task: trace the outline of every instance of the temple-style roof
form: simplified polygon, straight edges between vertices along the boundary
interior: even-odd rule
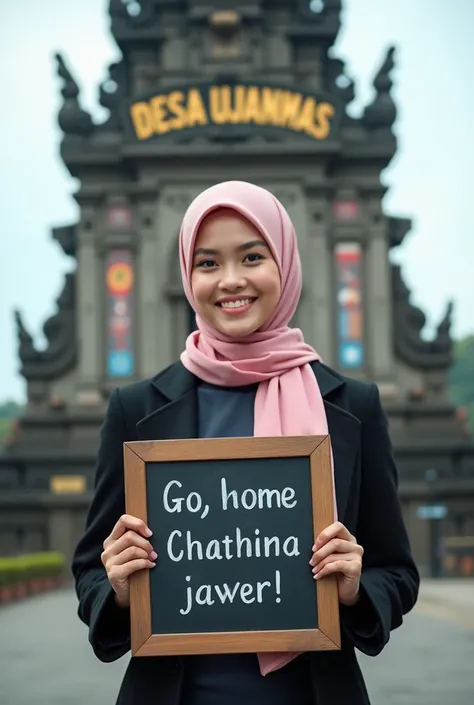
[[[19,346],[19,356],[21,363],[21,374],[28,380],[51,380],[63,376],[75,367],[77,359],[76,324],[75,272],[66,274],[64,287],[57,301],[58,311],[46,321],[43,327],[43,331],[47,341],[47,348],[41,351],[37,350],[32,337],[27,330],[19,310],[15,311],[15,317]]]
[[[449,302],[444,316],[437,328],[435,337],[431,340],[422,339],[422,331],[426,322],[426,317],[424,313],[410,302],[410,292],[403,279],[400,266],[392,264],[392,287],[394,307],[393,313],[394,321],[394,338],[395,350],[397,357],[413,368],[425,370],[444,370],[451,366],[452,362],[453,344],[450,333],[453,304]]]
[[[350,118],[345,109],[355,96],[355,82],[346,75],[344,63],[330,53],[341,27],[342,0],[325,0],[317,11],[310,9],[310,0],[279,0],[274,6],[259,0],[249,0],[237,6],[234,2],[221,1],[217,10],[212,0],[109,0],[111,30],[123,56],[108,67],[108,76],[99,87],[98,102],[110,112],[108,117],[101,125],[94,125],[90,116],[80,105],[79,87],[62,55],[56,54],[58,74],[63,80],[62,94],[64,99],[58,118],[64,137],[61,147],[62,158],[74,177],[81,178],[86,168],[108,164],[117,167],[134,156],[152,156],[161,150],[182,155],[189,143],[202,141],[202,132],[194,130],[191,135],[179,132],[164,136],[165,140],[144,144],[130,138],[125,127],[132,101],[146,100],[134,84],[153,86],[154,91],[169,90],[170,77],[162,89],[164,55],[173,56],[191,45],[194,58],[169,62],[178,83],[208,80],[217,83],[268,80],[268,70],[262,63],[261,76],[255,66],[255,48],[270,40],[276,43],[274,51],[285,54],[286,67],[278,70],[279,82],[290,89],[297,86],[311,94],[316,83],[325,94],[317,97],[318,101],[331,100],[336,106],[336,115],[333,119],[338,131],[331,140],[317,141],[295,131],[283,140],[270,130],[254,133],[250,126],[241,125],[233,132],[215,129],[206,133],[205,146],[209,151],[222,146],[214,141],[239,139],[241,148],[256,154],[276,141],[283,150],[293,149],[310,158],[318,152],[336,148],[345,159],[371,159],[381,171],[390,162],[397,148],[392,129],[396,114],[395,105],[390,93],[392,84],[390,73],[394,65],[394,47],[389,49],[374,80],[375,96],[361,119]],[[227,44],[235,47],[235,54],[224,54],[218,61],[211,56],[209,46],[212,36],[221,49]],[[247,32],[249,41],[242,43],[238,37],[240,30]]]
[[[61,152],[65,165],[82,183],[76,199],[81,207],[106,196],[106,178],[99,182],[89,182],[91,168],[115,175],[122,170],[128,175],[135,156],[152,160],[164,154],[169,159],[178,154],[182,160],[225,149],[233,140],[240,139],[238,155],[266,153],[283,160],[285,151],[297,153],[301,159],[313,160],[326,151],[334,164],[345,168],[351,164],[367,166],[375,176],[389,163],[397,150],[393,128],[397,112],[391,92],[396,48],[389,47],[374,78],[374,97],[359,119],[350,117],[346,109],[355,96],[355,83],[347,76],[344,62],[330,52],[341,28],[342,0],[325,0],[315,12],[308,0],[277,0],[273,3],[251,0],[238,4],[230,0],[221,0],[218,7],[210,0],[109,0],[112,33],[123,55],[108,67],[108,77],[99,86],[98,101],[110,113],[102,124],[96,124],[81,105],[79,87],[64,57],[59,53],[54,55],[63,99],[57,120],[63,133]],[[168,75],[163,88],[162,53],[177,56],[184,42],[199,48],[201,59],[207,62],[205,72],[199,63],[192,64],[168,62],[177,81],[253,81],[266,80],[265,67],[255,69],[255,58],[248,52],[269,38],[287,55],[287,66],[282,72],[282,86],[312,93],[313,89],[335,104],[339,114],[336,134],[325,143],[296,132],[276,136],[274,132],[253,134],[251,125],[239,125],[240,133],[225,134],[224,129],[211,131],[203,137],[199,133],[166,135],[167,140],[144,143],[136,139],[131,142],[125,124],[132,101],[145,100],[136,84],[153,86],[153,90],[167,91],[171,80]],[[74,275],[69,274],[58,302],[58,312],[45,323],[48,346],[43,352],[36,349],[19,313],[16,318],[23,375],[28,379],[51,379],[73,368],[76,361]],[[409,302],[410,293],[405,285],[399,268],[393,266],[395,352],[398,357],[416,369],[446,368],[451,364],[450,307],[433,341],[424,341],[421,336],[425,315]],[[208,45],[210,36],[220,46],[233,41],[241,30],[248,31],[249,42],[246,50],[218,61],[208,57]],[[68,256],[76,255],[76,224],[53,228],[53,236]],[[412,225],[409,219],[388,217],[388,245],[399,246]],[[129,198],[142,197],[152,187],[124,179],[122,190]]]

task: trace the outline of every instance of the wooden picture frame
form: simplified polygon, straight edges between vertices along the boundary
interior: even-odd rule
[[[308,458],[309,465],[314,536],[308,537],[309,542],[334,521],[334,489],[332,473],[330,437],[326,435],[297,437],[205,439],[124,442],[124,461],[126,512],[147,522],[147,485],[146,476],[148,463],[170,463],[196,461],[283,458]],[[248,631],[153,634],[152,629],[152,612],[150,582],[150,571],[145,569],[131,575],[131,647],[133,656],[172,655],[218,653],[337,650],[341,649],[338,594],[335,576],[328,576],[318,581],[314,580],[315,600],[317,604],[317,623],[314,628],[259,631]],[[310,556],[311,542],[308,548]]]

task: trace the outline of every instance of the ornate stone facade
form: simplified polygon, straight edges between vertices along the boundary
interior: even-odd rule
[[[396,153],[396,106],[391,95],[395,50],[390,46],[374,78],[375,97],[359,120],[349,116],[345,108],[354,98],[355,86],[342,61],[329,54],[341,27],[341,0],[325,0],[319,13],[310,10],[308,0],[249,0],[243,4],[205,0],[109,0],[111,30],[123,57],[111,65],[99,91],[99,102],[110,114],[100,125],[81,107],[79,88],[63,56],[55,55],[63,100],[57,119],[63,134],[60,156],[80,185],[75,197],[80,207],[80,221],[52,231],[66,255],[76,260],[76,271],[67,275],[56,313],[44,325],[47,349],[38,351],[20,316],[16,313],[21,371],[28,383],[28,407],[14,440],[0,459],[0,553],[51,546],[69,554],[82,528],[93,485],[93,473],[98,431],[111,388],[151,375],[177,358],[193,322],[181,287],[177,257],[177,234],[184,209],[198,192],[217,181],[232,178],[253,181],[271,189],[287,208],[296,225],[303,262],[304,294],[294,321],[327,362],[347,374],[378,382],[390,421],[401,476],[400,492],[417,559],[422,570],[430,563],[428,524],[417,517],[418,506],[434,499],[448,508],[442,531],[448,536],[474,530],[474,447],[448,398],[445,375],[451,363],[450,304],[433,341],[423,340],[424,313],[412,305],[400,268],[390,263],[389,251],[401,244],[412,223],[386,214],[381,206],[385,189],[379,176]],[[85,478],[86,493],[75,492],[84,484],[76,478]]]

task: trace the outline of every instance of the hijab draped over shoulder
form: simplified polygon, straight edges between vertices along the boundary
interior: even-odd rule
[[[254,436],[272,437],[277,436],[328,435],[328,428],[323,401],[315,375],[309,363],[320,359],[318,353],[305,342],[301,330],[288,327],[298,305],[302,288],[301,264],[294,226],[284,206],[267,190],[246,182],[230,181],[215,185],[198,195],[190,205],[184,216],[179,237],[179,249],[182,278],[186,296],[192,308],[196,310],[191,283],[196,237],[204,218],[212,212],[222,208],[233,209],[255,226],[267,244],[278,267],[281,283],[280,299],[272,317],[258,330],[245,338],[233,339],[219,332],[200,316],[196,316],[197,330],[189,335],[181,359],[184,366],[197,377],[211,384],[232,387],[258,383],[254,413]],[[260,668],[263,675],[280,668],[297,656],[297,653],[259,654]]]

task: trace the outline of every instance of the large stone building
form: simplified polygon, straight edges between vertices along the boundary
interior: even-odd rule
[[[474,449],[447,395],[446,372],[451,363],[450,305],[432,341],[421,338],[425,315],[411,304],[400,268],[390,263],[390,250],[400,245],[410,228],[410,221],[385,214],[381,203],[386,190],[379,177],[396,152],[396,107],[391,95],[394,48],[389,48],[374,78],[375,97],[358,120],[345,111],[354,96],[354,82],[346,75],[344,64],[330,52],[341,26],[341,0],[325,0],[315,12],[308,0],[247,0],[243,3],[205,0],[109,0],[112,32],[123,58],[109,67],[109,77],[100,87],[100,104],[109,110],[109,118],[97,125],[81,107],[78,87],[62,56],[56,56],[63,100],[58,119],[62,131],[61,158],[78,183],[79,221],[53,230],[53,237],[78,266],[66,277],[56,313],[43,325],[48,347],[39,351],[17,312],[20,369],[27,382],[28,407],[0,464],[0,553],[55,547],[69,554],[81,531],[92,490],[98,432],[111,388],[148,376],[177,359],[193,321],[181,287],[177,255],[177,234],[184,210],[198,192],[219,180],[246,179],[269,188],[285,204],[297,228],[304,269],[304,292],[295,322],[328,363],[354,377],[377,382],[390,420],[400,473],[400,494],[416,557],[423,571],[435,560],[438,537],[474,533]],[[438,504],[438,522],[425,520],[420,505]]]

